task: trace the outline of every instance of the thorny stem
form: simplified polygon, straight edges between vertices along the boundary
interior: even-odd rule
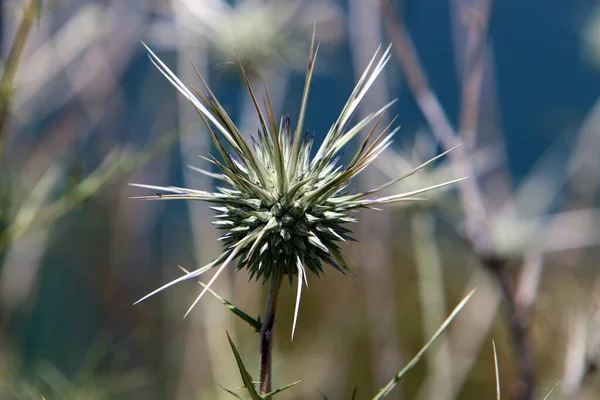
[[[38,0],[29,0],[23,10],[23,15],[16,32],[13,42],[9,51],[2,75],[0,78],[0,150],[1,150],[4,137],[4,131],[9,108],[9,103],[14,82],[20,61],[22,55],[33,24],[38,12]]]
[[[271,379],[272,381],[272,360],[273,338],[273,330],[281,278],[280,274],[273,274],[270,280],[267,301],[264,312],[264,316],[260,333],[260,379],[259,390],[260,394],[265,394],[271,392],[272,388]]]

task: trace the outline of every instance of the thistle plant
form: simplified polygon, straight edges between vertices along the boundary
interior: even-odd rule
[[[354,114],[367,92],[390,58],[390,47],[381,54],[379,48],[355,87],[337,119],[319,146],[315,146],[315,137],[303,132],[311,79],[318,50],[313,34],[300,110],[294,129],[288,115],[276,120],[268,93],[264,95],[264,111],[259,104],[243,65],[238,63],[258,115],[260,123],[257,136],[248,141],[233,122],[203,79],[204,92],[193,86],[190,91],[148,47],[149,58],[171,83],[193,104],[205,125],[221,158],[206,158],[221,171],[217,173],[196,169],[220,182],[215,192],[184,188],[133,184],[137,186],[168,193],[135,198],[169,200],[200,200],[210,203],[217,215],[213,224],[225,232],[220,238],[224,252],[209,264],[170,282],[142,298],[139,302],[177,283],[197,277],[213,269],[218,269],[188,310],[188,314],[226,267],[237,261],[237,270],[246,270],[251,277],[270,285],[261,332],[261,393],[269,392],[273,324],[279,288],[285,276],[292,283],[297,278],[297,294],[292,331],[293,340],[303,285],[308,285],[307,273],[321,275],[326,264],[342,272],[348,268],[340,251],[340,244],[352,239],[348,224],[356,222],[355,211],[365,208],[373,208],[384,204],[420,200],[416,195],[457,181],[450,181],[401,194],[378,196],[379,192],[418,171],[443,154],[380,186],[363,192],[353,192],[350,187],[351,180],[371,164],[391,143],[397,129],[392,129],[393,122],[379,130],[383,114],[393,102],[357,122],[353,121]],[[349,142],[363,132],[367,131],[348,164],[342,164],[341,152]]]

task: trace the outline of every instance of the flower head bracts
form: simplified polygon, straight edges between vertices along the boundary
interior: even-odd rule
[[[452,181],[406,193],[377,198],[377,193],[423,168],[431,160],[398,179],[366,192],[351,194],[346,190],[351,180],[373,162],[390,144],[396,129],[392,130],[390,124],[377,133],[383,113],[392,103],[369,115],[352,125],[352,119],[363,98],[390,58],[390,47],[378,58],[378,50],[355,87],[342,111],[311,159],[315,138],[304,133],[304,120],[314,63],[318,50],[313,38],[311,46],[303,97],[296,127],[292,128],[289,116],[276,120],[268,93],[264,97],[264,113],[260,106],[241,62],[240,67],[260,121],[259,133],[250,142],[243,136],[204,81],[205,93],[193,87],[194,95],[148,47],[150,59],[167,78],[195,107],[204,122],[221,158],[208,158],[221,172],[217,174],[197,169],[221,182],[215,193],[184,188],[135,185],[171,194],[140,197],[144,199],[173,199],[202,200],[213,204],[212,208],[217,214],[213,224],[225,233],[219,238],[225,250],[216,260],[167,284],[146,296],[141,301],[168,287],[218,267],[217,271],[193,304],[188,313],[225,268],[236,259],[238,269],[246,269],[253,278],[266,280],[287,275],[291,283],[294,276],[298,276],[298,293],[294,322],[295,327],[302,285],[307,283],[307,270],[317,275],[323,272],[323,265],[327,264],[341,271],[347,268],[338,245],[351,239],[348,223],[357,221],[351,213],[361,208],[370,208],[378,205],[418,199],[414,195],[453,183]],[[373,125],[347,165],[341,165],[341,150],[354,138]]]

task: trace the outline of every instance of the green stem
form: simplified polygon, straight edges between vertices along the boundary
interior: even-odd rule
[[[272,360],[273,338],[273,330],[275,319],[276,309],[281,278],[278,274],[274,274],[271,278],[269,284],[269,290],[264,312],[264,316],[262,326],[260,333],[260,383],[259,390],[261,395],[271,392],[272,388],[271,380],[272,376]]]
[[[9,103],[14,83],[14,79],[16,75],[20,61],[22,55],[33,24],[38,13],[38,0],[29,0],[25,6],[23,11],[23,15],[18,27],[5,64],[3,73],[0,79],[0,151],[2,147],[5,126],[9,108]]]

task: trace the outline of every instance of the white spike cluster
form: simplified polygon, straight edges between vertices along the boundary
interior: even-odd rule
[[[392,103],[373,113],[351,126],[355,112],[371,86],[390,58],[389,46],[378,59],[378,49],[313,158],[311,154],[314,138],[304,134],[304,120],[314,63],[318,50],[312,39],[305,86],[297,126],[292,130],[289,115],[276,122],[268,94],[265,94],[264,111],[258,103],[243,66],[240,67],[259,117],[260,125],[258,136],[249,143],[235,125],[204,81],[205,94],[194,88],[194,95],[148,47],[150,59],[165,76],[196,108],[215,144],[221,158],[207,158],[220,170],[219,174],[196,169],[220,181],[223,185],[213,192],[183,188],[140,185],[135,186],[167,192],[167,194],[139,197],[145,199],[181,199],[206,201],[213,204],[212,208],[216,213],[214,225],[225,232],[220,239],[225,251],[214,261],[167,284],[147,295],[141,301],[177,283],[197,277],[214,268],[219,268],[189,309],[187,315],[225,268],[237,259],[237,269],[246,269],[251,277],[280,280],[286,274],[290,281],[297,275],[297,297],[295,306],[292,339],[296,328],[303,283],[307,286],[307,269],[317,275],[323,272],[322,265],[328,264],[343,272],[346,268],[338,243],[351,240],[350,231],[345,225],[356,220],[350,213],[362,208],[371,208],[377,205],[418,199],[418,194],[450,184],[456,180],[402,194],[377,197],[378,192],[413,174],[434,160],[430,160],[399,178],[366,192],[351,194],[346,191],[350,181],[373,162],[390,144],[396,130],[391,130],[391,123],[376,134],[383,113]],[[340,151],[369,125],[373,125],[347,165],[340,164]]]

